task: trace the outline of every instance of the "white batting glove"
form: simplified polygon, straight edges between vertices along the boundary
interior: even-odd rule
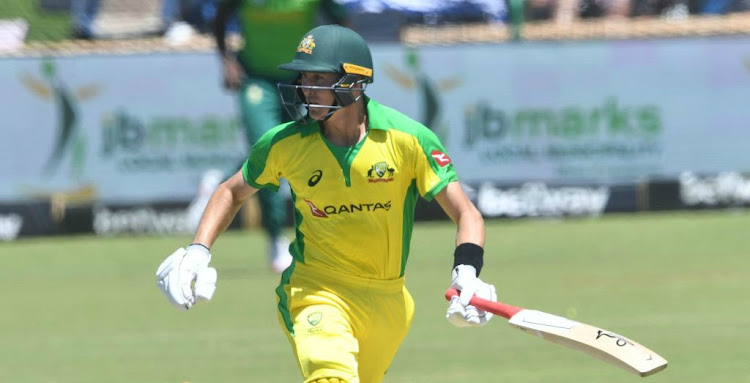
[[[471,298],[475,295],[486,300],[497,301],[497,298],[495,286],[486,283],[477,278],[475,267],[468,265],[458,265],[452,270],[451,288],[461,291],[460,296],[452,296],[446,315],[446,319],[454,325],[458,327],[483,326],[493,317],[492,313],[479,310],[475,307],[469,304]]]
[[[166,296],[172,305],[181,310],[190,309],[196,302],[197,298],[211,300],[216,287],[217,273],[213,267],[208,267],[211,257],[210,251],[205,247],[198,245],[190,245],[187,249],[179,248],[161,263],[156,272],[157,286]]]

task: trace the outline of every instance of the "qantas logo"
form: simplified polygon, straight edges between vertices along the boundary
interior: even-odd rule
[[[309,206],[313,216],[321,218],[328,218],[329,215],[362,213],[367,212],[375,212],[379,210],[389,211],[392,206],[391,201],[383,202],[351,204],[331,205],[325,206],[322,210],[315,206],[313,202],[309,200],[304,200]]]
[[[304,200],[309,206],[311,210],[312,215],[316,217],[324,218],[328,218],[328,216],[322,211],[315,206],[314,203],[308,200]]]
[[[431,155],[440,166],[443,167],[451,163],[451,159],[444,153],[441,152],[437,150],[433,150],[430,155]]]

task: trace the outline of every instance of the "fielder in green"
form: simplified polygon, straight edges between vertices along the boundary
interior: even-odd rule
[[[275,86],[280,82],[291,82],[296,77],[289,72],[278,69],[278,65],[290,61],[293,52],[282,48],[296,44],[301,35],[315,26],[316,19],[322,16],[334,23],[345,23],[346,10],[333,0],[222,0],[219,4],[215,20],[214,33],[223,68],[224,87],[238,92],[241,119],[249,146],[254,145],[265,132],[286,120]],[[289,242],[281,236],[281,230],[286,217],[285,207],[279,194],[263,189],[259,194],[262,224],[269,237],[269,264],[274,271],[280,273],[292,262],[288,250]],[[237,15],[244,44],[237,54],[226,49],[225,35],[227,23],[232,13]]]
[[[215,289],[216,271],[208,265],[211,258],[210,248],[245,200],[259,190],[278,188],[281,178],[287,179],[293,194],[296,234],[291,250],[295,262],[283,273],[276,291],[280,324],[292,347],[305,383],[380,383],[410,327],[415,305],[405,285],[405,270],[410,248],[415,206],[418,198],[435,199],[458,227],[450,286],[462,292],[450,302],[445,318],[459,327],[485,325],[493,316],[468,304],[473,295],[496,301],[495,287],[478,279],[483,264],[484,224],[480,213],[462,190],[451,161],[436,134],[414,120],[365,96],[365,90],[375,80],[371,53],[365,41],[354,30],[327,24],[303,34],[292,61],[279,67],[297,74],[294,84],[279,84],[284,104],[295,121],[279,125],[262,136],[240,171],[219,186],[210,201],[192,244],[171,254],[157,269],[157,284],[176,308],[189,310],[198,298],[210,299]]]

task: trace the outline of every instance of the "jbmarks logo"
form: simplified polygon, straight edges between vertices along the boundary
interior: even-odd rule
[[[451,163],[451,159],[446,154],[442,152],[437,150],[433,150],[430,154],[441,167],[443,167]]]
[[[57,107],[57,122],[55,126],[55,140],[49,156],[44,167],[44,173],[48,175],[55,173],[60,165],[64,162],[69,161],[70,175],[81,176],[86,161],[87,145],[87,138],[80,127],[80,120],[79,103],[94,98],[100,93],[102,87],[96,84],[92,84],[74,89],[70,88],[59,73],[56,62],[50,58],[46,58],[41,61],[41,77],[26,73],[21,74],[20,80],[33,94],[41,99],[49,101]]]
[[[385,162],[380,162],[373,164],[367,173],[368,182],[372,183],[385,182],[391,182],[394,178],[395,169],[391,167]]]
[[[312,201],[305,199],[305,203],[307,203],[311,210],[313,216],[321,218],[329,218],[329,215],[349,214],[362,213],[375,212],[379,210],[389,211],[391,207],[391,201],[384,202],[366,203],[352,204],[330,205],[325,206],[321,209],[316,206]]]

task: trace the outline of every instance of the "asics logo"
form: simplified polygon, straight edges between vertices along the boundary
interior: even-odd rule
[[[313,187],[321,180],[322,176],[322,172],[321,170],[317,170],[315,171],[314,171],[312,176],[309,178],[308,182],[308,186]]]

